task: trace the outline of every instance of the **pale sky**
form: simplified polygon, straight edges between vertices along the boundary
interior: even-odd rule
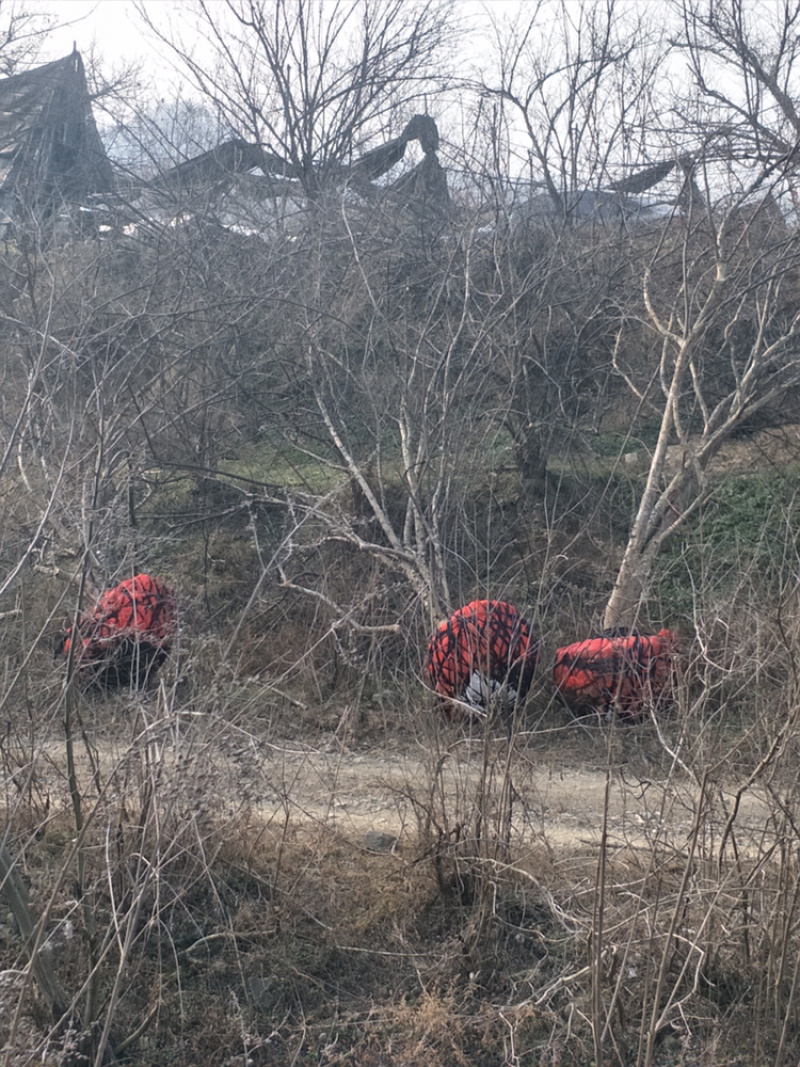
[[[32,12],[41,12],[53,16],[63,25],[50,33],[47,48],[47,59],[59,58],[71,52],[75,42],[80,53],[88,53],[92,44],[96,44],[101,53],[113,61],[148,54],[150,46],[138,29],[138,19],[129,0],[30,0],[25,6]],[[160,0],[156,7],[167,7],[170,0]]]
[[[170,80],[176,71],[169,59],[158,59],[158,45],[147,36],[131,0],[20,0],[26,10],[54,16],[62,26],[50,32],[44,56],[45,60],[57,59],[72,52],[74,42],[81,54],[88,55],[94,43],[105,68],[121,62],[142,59],[146,64],[146,72],[157,79]],[[172,16],[180,27],[180,0],[145,0],[145,5],[153,18],[166,24]],[[517,8],[521,0],[458,0],[470,14],[479,18],[484,9]]]

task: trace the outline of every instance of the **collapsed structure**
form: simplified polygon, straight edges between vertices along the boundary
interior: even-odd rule
[[[100,203],[112,209],[115,223],[145,219],[164,222],[193,212],[197,203],[208,204],[208,194],[227,201],[218,221],[236,228],[244,214],[257,219],[257,227],[268,228],[274,218],[264,206],[275,202],[307,206],[331,189],[348,190],[365,202],[385,196],[425,217],[448,215],[451,205],[446,175],[438,158],[439,134],[434,118],[424,114],[413,115],[400,134],[348,163],[336,161],[322,165],[288,159],[264,145],[234,137],[151,178],[115,172],[97,128],[82,60],[77,50],[64,58],[0,81],[0,236],[10,234],[12,225],[34,226],[45,241],[59,218],[73,235],[97,224]],[[514,224],[539,226],[553,220],[578,224],[589,221],[605,225],[655,221],[674,208],[704,201],[694,176],[695,158],[684,156],[655,163],[601,189],[580,189],[568,195],[548,178],[511,209]],[[682,174],[678,196],[659,203],[643,195],[672,173]],[[412,140],[422,149],[421,161],[393,181],[377,183],[403,159]],[[124,208],[134,208],[126,221]]]
[[[0,221],[8,226],[12,220],[34,219],[41,227],[59,212],[64,204],[85,205],[99,194],[111,194],[114,189],[114,171],[96,126],[81,56],[75,51],[67,57],[0,81]]]
[[[81,55],[76,51],[64,58],[0,81],[0,224],[7,239],[13,226],[35,227],[44,240],[60,218],[73,228],[82,215],[92,215],[99,204],[142,202],[145,217],[152,204],[187,205],[198,191],[229,188],[244,173],[250,177],[248,192],[255,201],[278,197],[312,199],[326,187],[349,188],[364,199],[389,194],[437,213],[447,212],[450,202],[445,173],[438,159],[439,136],[435,121],[428,115],[414,115],[400,135],[364,154],[349,165],[336,164],[310,172],[261,145],[234,138],[149,179],[127,177],[119,183],[98,131]],[[418,141],[424,156],[416,166],[389,185],[373,184],[403,159],[409,142]]]

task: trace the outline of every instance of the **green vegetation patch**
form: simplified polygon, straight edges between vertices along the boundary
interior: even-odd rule
[[[245,445],[234,456],[222,460],[219,465],[220,470],[238,478],[290,488],[302,489],[311,492],[325,492],[333,488],[343,480],[342,461],[325,443],[315,442],[305,447],[301,440],[293,441],[271,435]]]
[[[757,589],[762,596],[778,594],[795,567],[800,541],[800,499],[796,480],[787,471],[777,475],[730,476],[721,479],[697,517],[689,521],[668,545],[658,565],[657,574],[662,599],[667,600],[678,615],[690,615],[702,590],[728,599],[745,585]]]

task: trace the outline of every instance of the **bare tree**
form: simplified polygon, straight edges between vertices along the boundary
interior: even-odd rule
[[[642,275],[646,320],[657,338],[660,365],[651,386],[634,384],[618,351],[617,366],[645,403],[660,396],[661,424],[645,488],[605,617],[605,626],[632,626],[642,603],[658,552],[674,531],[701,506],[709,491],[708,468],[724,443],[749,417],[779,405],[800,381],[797,313],[792,300],[800,251],[797,234],[787,219],[792,194],[794,109],[788,92],[797,75],[797,54],[791,30],[799,14],[795,6],[782,5],[783,18],[770,26],[773,38],[765,40],[749,6],[733,0],[726,5],[684,5],[685,47],[697,85],[700,111],[692,110],[698,143],[707,145],[694,166],[703,199],[691,198],[687,213],[665,225],[661,241]],[[716,114],[711,137],[703,130],[708,108]],[[667,465],[668,447],[676,444],[678,458]],[[721,67],[729,72],[727,81],[717,82]],[[683,114],[688,115],[693,102],[682,101]],[[625,348],[624,328],[619,335],[619,349]]]
[[[703,125],[707,139],[725,146],[741,167],[770,164],[796,154],[800,128],[800,116],[797,109],[800,12],[800,6],[791,0],[768,4],[729,0],[719,4],[696,3],[690,0],[675,3],[682,27],[674,42],[686,59],[697,93],[678,110],[679,119],[693,129]]]
[[[412,4],[399,0],[359,0],[358,4],[312,0],[227,0],[219,5],[197,0],[181,13],[193,19],[193,31],[203,42],[203,59],[178,28],[163,30],[145,4],[138,8],[143,19],[177,57],[200,92],[211,101],[239,136],[263,146],[271,173],[297,181],[307,199],[317,200],[323,187],[346,167],[369,140],[417,111],[427,111],[426,102],[451,85],[453,49],[461,30],[452,0],[428,0]]]
[[[580,426],[596,433],[616,394],[611,358],[619,322],[636,298],[636,257],[641,253],[641,223],[654,218],[653,208],[635,195],[653,185],[675,166],[650,163],[658,146],[649,106],[658,92],[663,52],[660,30],[650,25],[643,10],[635,17],[617,4],[538,4],[520,9],[515,17],[496,20],[493,27],[496,74],[485,70],[474,82],[473,141],[492,147],[490,157],[477,148],[466,166],[474,179],[484,218],[492,220],[496,291],[509,296],[507,305],[495,298],[492,308],[507,307],[503,346],[507,359],[498,359],[513,396],[508,415],[528,501],[535,502],[545,490],[548,459],[556,442],[564,445]]]
[[[49,31],[55,23],[55,16],[33,10],[24,3],[20,3],[15,0],[3,0],[0,4],[0,72],[5,76],[11,76],[35,63],[39,57]]]
[[[662,28],[654,28],[643,9],[633,14],[611,0],[603,4],[540,3],[524,7],[512,18],[494,23],[498,68],[496,80],[483,76],[476,88],[486,101],[498,100],[507,136],[527,146],[527,162],[521,175],[541,197],[528,205],[528,209],[571,222],[594,217],[608,221],[615,207],[599,203],[596,193],[607,190],[631,168],[648,160],[653,149],[649,102],[657,84],[664,50],[658,46]]]

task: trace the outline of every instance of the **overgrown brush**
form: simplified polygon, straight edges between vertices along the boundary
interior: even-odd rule
[[[795,982],[800,865],[794,825],[799,797],[785,761],[793,760],[796,706],[786,703],[759,763],[732,777],[726,733],[717,733],[714,752],[693,742],[706,728],[702,706],[685,702],[660,727],[678,758],[653,760],[626,731],[609,728],[579,742],[607,767],[607,797],[569,847],[549,835],[546,796],[533,773],[569,746],[568,725],[537,733],[491,731],[466,737],[445,725],[426,735],[431,754],[427,770],[395,795],[417,815],[403,830],[397,852],[377,855],[338,826],[337,756],[332,752],[324,776],[309,752],[271,743],[213,708],[188,715],[164,702],[167,686],[147,697],[118,699],[128,718],[81,753],[75,767],[86,821],[77,839],[58,737],[41,738],[29,770],[50,805],[45,818],[37,817],[24,793],[6,795],[7,844],[24,875],[54,971],[69,1000],[65,1017],[46,1023],[21,945],[7,919],[4,926],[7,1063],[68,1062],[77,1054],[101,1064],[111,1054],[145,1063],[249,1059],[255,1063],[310,1063],[345,1055],[355,1064],[425,1055],[430,1061],[585,1062],[600,1050],[608,1062],[648,1064],[733,1061],[744,1040],[752,1062],[789,1063],[796,1054]],[[84,857],[79,897],[75,877],[78,849]]]

